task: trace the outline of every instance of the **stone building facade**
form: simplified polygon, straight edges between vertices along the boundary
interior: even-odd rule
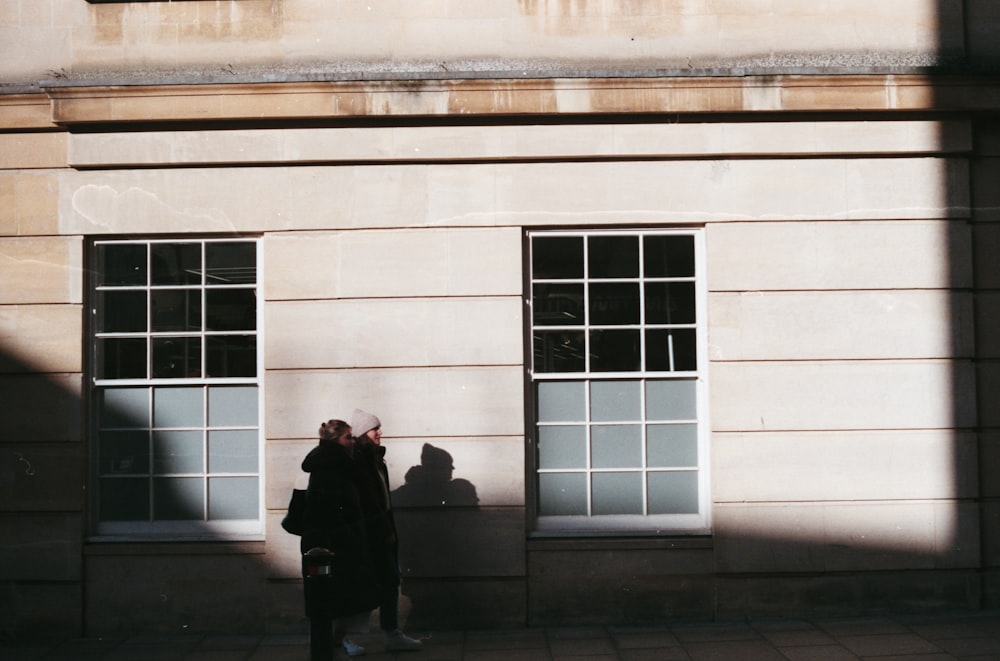
[[[194,629],[279,632],[303,629],[297,541],[278,526],[320,422],[363,408],[381,417],[401,538],[404,611],[412,627],[482,627],[995,606],[1000,598],[998,389],[1000,102],[1000,11],[988,0],[783,0],[495,1],[429,0],[393,4],[326,0],[0,0],[0,635],[7,637]]]

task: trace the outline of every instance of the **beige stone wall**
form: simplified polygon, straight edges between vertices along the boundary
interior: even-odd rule
[[[0,637],[53,630],[71,634],[79,632],[79,605],[83,591],[82,529],[86,496],[80,479],[86,469],[83,430],[84,411],[81,405],[83,372],[82,237],[58,233],[58,168],[66,166],[66,134],[25,132],[0,135],[0,402],[0,583],[3,587],[0,602]],[[38,125],[30,104],[4,103],[4,119],[19,118],[7,125]]]
[[[849,585],[843,608],[874,606],[863,586],[876,585],[897,604],[966,605],[973,601],[961,588],[982,562],[995,568],[998,543],[979,523],[997,517],[993,501],[979,507],[979,473],[996,465],[995,413],[983,404],[997,388],[995,340],[976,329],[995,325],[996,171],[997,135],[971,122],[888,115],[878,122],[783,116],[764,121],[663,122],[484,126],[408,126],[112,132],[57,132],[31,104],[9,102],[0,114],[29,129],[0,138],[0,395],[13,405],[0,414],[3,447],[30,458],[46,477],[46,488],[18,475],[12,509],[0,514],[33,519],[0,543],[17,572],[32,562],[26,534],[58,539],[62,606],[79,597],[80,581],[102,581],[122,570],[144,589],[134,595],[87,590],[88,622],[99,630],[115,628],[106,612],[142,611],[141,626],[172,626],[194,603],[187,562],[149,577],[163,550],[130,546],[93,550],[81,561],[84,498],[67,474],[83,475],[83,239],[98,236],[234,232],[261,235],[263,244],[266,539],[241,548],[209,546],[208,572],[230,551],[239,558],[227,571],[246,571],[263,587],[243,593],[242,623],[293,628],[298,621],[297,541],[277,526],[319,422],[363,406],[383,418],[392,484],[400,487],[427,442],[453,454],[456,476],[474,484],[478,507],[400,509],[407,612],[418,621],[542,623],[678,613],[700,616],[800,607]],[[525,521],[522,234],[526,227],[691,226],[706,227],[714,533],[710,540],[530,541]],[[114,119],[115,91],[74,100],[63,117]],[[179,598],[150,615],[150,594],[166,585]],[[893,102],[888,85],[872,85],[882,109]],[[828,574],[833,590],[819,591],[809,577]],[[225,107],[207,92],[192,108]],[[761,587],[772,573],[786,574],[779,587]],[[915,580],[902,572],[944,570]]]
[[[89,4],[81,0],[2,0],[0,8],[0,80],[21,82],[115,71],[141,76],[157,70],[225,77],[255,69],[257,77],[291,69],[306,74],[418,71],[437,75],[460,71],[511,71],[519,75],[556,70],[603,69],[699,69],[719,67],[825,67],[922,66],[964,50],[961,0],[840,0],[836,3],[818,3],[807,0],[667,0],[558,2],[554,0],[496,0],[486,3],[440,0],[384,4],[354,0],[332,3],[322,0],[209,0],[198,2]],[[986,1],[974,3],[974,16],[993,15]],[[984,38],[973,42],[989,54],[995,49]]]

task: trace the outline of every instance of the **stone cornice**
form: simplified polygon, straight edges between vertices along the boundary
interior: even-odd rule
[[[65,126],[107,123],[302,120],[404,117],[472,117],[507,116],[716,113],[943,111],[992,111],[1000,109],[1000,78],[992,76],[868,75],[800,75],[724,77],[605,78],[348,81],[182,85],[111,85],[43,87],[51,105],[51,122]],[[0,121],[17,106],[18,101],[0,96]],[[31,95],[30,104],[18,95],[38,118],[38,95]]]

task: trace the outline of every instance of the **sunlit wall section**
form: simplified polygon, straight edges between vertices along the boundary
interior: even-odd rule
[[[805,196],[842,185],[848,202],[843,213],[789,222],[734,222],[709,226],[713,438],[716,538],[721,609],[733,613],[789,609],[837,610],[976,602],[975,570],[979,560],[975,398],[968,186],[968,165],[963,157],[939,155],[841,162],[844,179],[815,181],[799,191]],[[967,152],[971,146],[971,126],[913,122],[907,130],[939,139],[942,152]],[[820,582],[838,594],[815,590]]]

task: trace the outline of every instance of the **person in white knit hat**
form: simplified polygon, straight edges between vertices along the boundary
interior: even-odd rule
[[[380,626],[384,633],[386,651],[416,650],[421,648],[421,641],[408,636],[399,628],[398,607],[400,576],[398,561],[398,542],[391,501],[388,472],[384,457],[385,449],[381,444],[382,433],[380,420],[374,415],[360,409],[354,409],[351,420],[352,432],[356,439],[355,448],[355,461],[359,491],[365,516],[369,547],[380,585]],[[344,648],[353,657],[364,653],[365,649],[345,637]]]

